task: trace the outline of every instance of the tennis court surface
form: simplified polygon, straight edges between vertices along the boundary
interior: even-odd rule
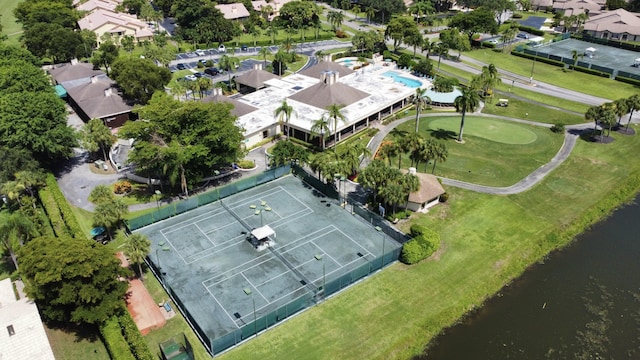
[[[212,353],[216,353],[233,345],[303,309],[323,300],[325,296],[334,293],[398,258],[401,245],[365,220],[339,205],[337,200],[326,197],[297,177],[289,175],[227,197],[176,216],[147,226],[135,231],[147,235],[152,243],[150,258],[166,286]],[[272,245],[258,252],[247,238],[252,230],[268,225],[276,233],[270,237]]]

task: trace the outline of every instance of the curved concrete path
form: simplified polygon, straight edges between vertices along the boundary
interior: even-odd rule
[[[541,166],[530,174],[515,184],[507,187],[494,187],[475,184],[447,178],[439,177],[445,185],[453,186],[487,194],[505,195],[516,194],[527,190],[535,185],[567,159],[573,149],[580,134],[583,130],[593,128],[593,124],[579,124],[577,125],[566,126],[565,136],[563,144],[557,154],[547,163]],[[397,126],[408,121],[415,120],[415,116],[409,116],[397,120],[382,128],[372,139],[367,146],[371,152],[371,157],[375,155],[384,138]],[[550,128],[551,124],[542,123],[514,118],[494,115],[483,114],[476,112],[471,115],[476,116],[500,119],[519,123]],[[452,117],[460,117],[459,113],[436,113],[422,115],[420,118],[449,116]],[[363,160],[362,167],[366,166],[370,162],[371,158],[367,158]]]

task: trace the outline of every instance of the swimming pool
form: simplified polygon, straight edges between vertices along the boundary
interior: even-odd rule
[[[417,88],[423,85],[420,81],[401,76],[400,75],[400,74],[394,71],[388,71],[382,74],[384,76],[393,78],[394,81],[401,83],[406,86],[412,88]]]

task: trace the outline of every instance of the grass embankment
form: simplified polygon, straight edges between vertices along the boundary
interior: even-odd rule
[[[22,35],[22,26],[16,22],[13,12],[14,10],[21,1],[11,0],[0,0],[0,22],[2,26],[2,34],[6,34],[8,37],[5,43],[8,45],[19,45],[20,36]]]
[[[534,71],[533,76],[534,80],[543,82],[583,93],[614,100],[621,98],[626,98],[637,93],[637,87],[611,79],[607,79],[575,71],[566,70],[560,67],[547,64],[537,61],[534,66],[532,61],[510,55],[506,51],[503,53],[496,52],[489,49],[477,49],[463,54],[467,56],[483,62],[487,64],[494,64],[497,68],[518,74],[527,77],[531,76],[532,66]],[[606,92],[603,88],[603,83],[607,83],[605,84]]]
[[[634,154],[640,151],[640,137],[614,134],[616,141],[608,145],[579,141],[571,156],[560,167],[533,189],[522,194],[507,196],[492,196],[449,187],[447,191],[451,194],[449,202],[422,216],[417,216],[411,220],[440,232],[443,241],[441,252],[436,257],[410,267],[398,263],[320,305],[315,307],[222,356],[223,359],[269,359],[292,358],[319,359],[333,358],[350,359],[375,359],[406,358],[422,352],[424,345],[444,328],[453,324],[468,311],[480,305],[490,296],[552,250],[564,246],[593,223],[607,216],[615,207],[631,198],[640,189],[640,162],[633,161]]]
[[[78,327],[71,326],[64,329],[58,329],[45,327],[45,331],[51,345],[54,355],[57,360],[71,360],[82,359],[109,360],[110,358],[106,349],[100,338],[99,330],[90,326]]]
[[[464,145],[456,142],[460,121],[459,116],[446,116],[448,117],[420,118],[420,133],[426,138],[444,142],[448,151],[448,156],[445,162],[437,162],[435,171],[435,175],[488,186],[510,186],[521,180],[543,164],[548,163],[561,147],[564,139],[562,135],[553,133],[547,128],[516,123],[484,117],[468,116],[465,119]],[[398,141],[403,137],[415,131],[415,121],[410,120],[398,126],[385,140]],[[405,169],[413,165],[408,153],[401,157],[401,167]],[[418,165],[418,171],[431,173],[433,165],[423,163]],[[391,162],[392,166],[398,166],[398,157],[392,157]]]

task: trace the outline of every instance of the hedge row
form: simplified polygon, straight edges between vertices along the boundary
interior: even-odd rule
[[[626,83],[638,86],[640,86],[640,80],[635,79],[621,76],[617,76],[616,75],[615,80]]]
[[[147,344],[144,340],[134,321],[128,311],[124,310],[122,315],[119,316],[118,319],[122,333],[128,344],[131,352],[137,360],[154,360],[156,358],[151,352]]]
[[[560,67],[564,67],[565,63],[561,61],[554,60],[543,57],[540,57],[532,55],[527,54],[522,52],[518,52],[514,50],[514,51],[511,52],[512,55],[529,59],[533,60],[534,59],[537,61]]]
[[[59,187],[54,175],[48,172],[45,182],[59,209],[67,229],[68,234],[73,237],[80,239],[82,238],[87,239],[80,227],[74,214],[71,209],[67,200],[64,196]]]
[[[542,36],[546,33],[544,31],[537,28],[527,26],[519,25],[518,27],[520,31],[522,31],[526,32],[540,36]]]
[[[422,226],[413,224],[411,227],[411,234],[414,238],[403,245],[401,256],[401,261],[410,265],[418,262],[431,256],[440,246],[440,235],[432,230]]]
[[[67,229],[59,209],[48,187],[44,187],[38,190],[39,197],[51,225],[55,236],[60,237],[66,235]]]
[[[116,316],[113,316],[103,324],[100,326],[100,330],[103,340],[110,355],[110,358],[114,360],[134,360],[136,359],[129,349],[129,346],[122,333],[120,325]]]
[[[584,67],[570,65],[569,68],[577,71],[582,72],[589,74],[607,78],[609,78],[612,76],[608,73],[604,72]]]

